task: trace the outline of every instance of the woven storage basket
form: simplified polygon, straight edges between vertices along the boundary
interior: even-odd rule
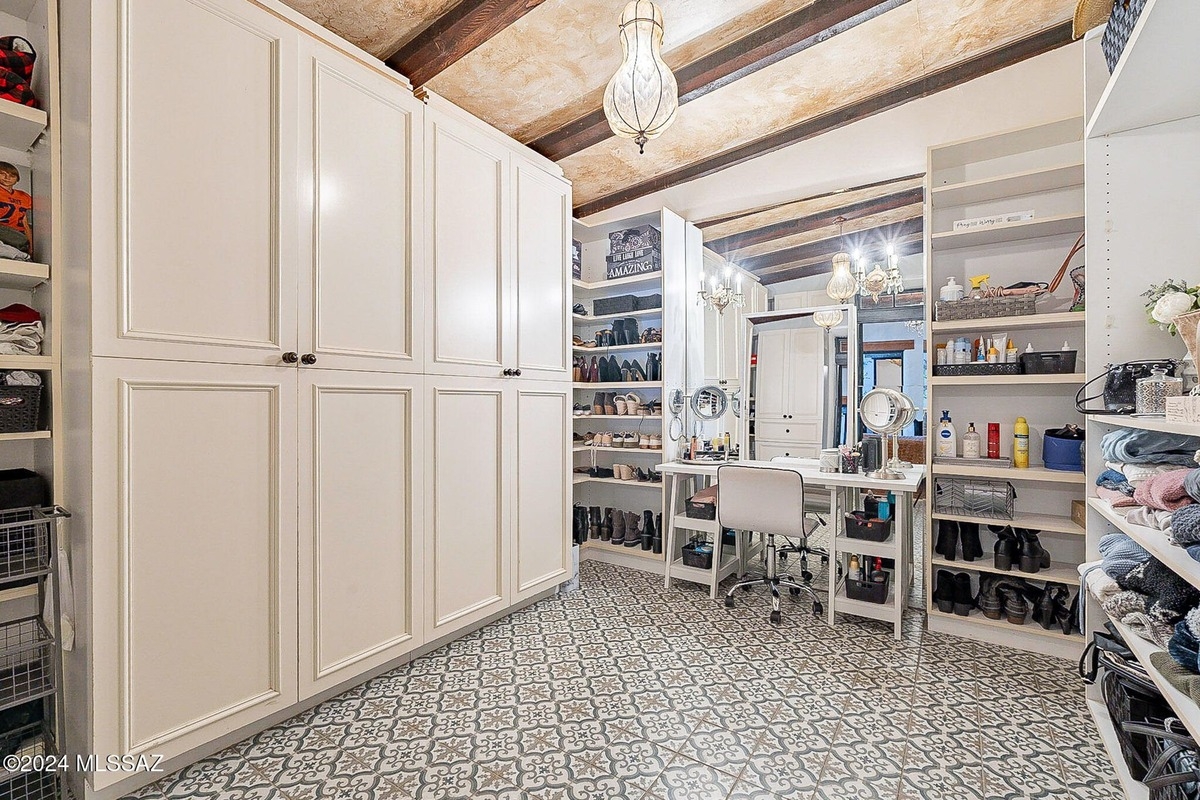
[[[953,301],[936,301],[936,321],[950,321],[1030,315],[1036,312],[1036,295],[1022,295]]]
[[[934,375],[939,377],[944,376],[962,377],[967,376],[985,376],[1018,375],[1023,373],[1021,362],[1000,364],[976,363],[952,365],[934,365]]]
[[[35,386],[0,386],[0,433],[21,433],[34,431],[38,426],[42,385]]]

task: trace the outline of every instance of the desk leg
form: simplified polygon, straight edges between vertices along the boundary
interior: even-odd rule
[[[898,546],[897,550],[899,561],[896,566],[896,572],[900,579],[895,596],[894,638],[899,641],[902,637],[902,622],[912,579],[913,549],[912,545],[913,507],[912,493],[897,493],[899,509],[897,509],[898,539]]]
[[[844,498],[843,490],[839,487],[832,487],[830,493],[831,500],[829,524],[830,528],[830,541],[829,545],[830,561],[827,572],[828,582],[828,588],[826,610],[828,624],[833,625],[835,613],[835,596],[837,589],[837,569],[841,556],[837,550],[837,541],[842,515],[842,509]]]
[[[667,477],[665,513],[666,519],[666,532],[664,538],[664,587],[670,589],[670,573],[676,547],[675,507],[678,484],[681,477],[678,473],[672,473]]]

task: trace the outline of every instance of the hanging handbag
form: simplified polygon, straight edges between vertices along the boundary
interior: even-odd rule
[[[1076,409],[1079,413],[1087,415],[1122,414],[1133,414],[1136,407],[1136,386],[1139,379],[1150,376],[1155,368],[1164,369],[1169,376],[1176,376],[1177,363],[1168,359],[1148,359],[1107,365],[1105,373],[1090,379],[1078,390],[1075,400]],[[1089,386],[1103,379],[1104,387],[1100,394],[1085,396]],[[1103,398],[1104,409],[1091,409],[1085,408],[1088,402]]]
[[[31,85],[36,53],[28,40],[19,36],[0,37],[0,98],[37,108],[39,104]]]
[[[1116,663],[1105,657],[1105,667],[1120,668],[1120,662],[1137,666],[1136,658],[1112,623],[1108,620],[1105,624],[1106,631],[1094,631],[1092,639],[1087,645],[1079,660],[1078,671],[1080,678],[1088,685],[1094,684],[1099,670],[1101,653],[1107,653],[1117,658]]]
[[[1146,770],[1140,780],[1148,787],[1150,800],[1200,800],[1200,755],[1197,751],[1197,744],[1186,732],[1178,718],[1169,717],[1160,724],[1123,723],[1122,729],[1126,734],[1144,737],[1148,744],[1149,759]]]

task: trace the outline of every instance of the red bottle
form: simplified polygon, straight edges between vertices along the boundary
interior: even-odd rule
[[[1000,456],[1000,432],[998,423],[988,423],[987,446],[987,457],[990,459],[998,459]]]

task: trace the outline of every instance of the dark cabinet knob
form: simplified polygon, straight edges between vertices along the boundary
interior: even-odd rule
[[[317,359],[316,355],[311,353],[307,353],[302,356],[300,360],[302,364],[307,365],[311,365],[316,363]]]
[[[508,377],[513,376],[514,370],[510,368],[506,368],[502,371],[502,375]]]
[[[300,359],[297,353],[292,351],[288,351],[283,353],[281,357],[283,362],[287,364],[295,364]]]
[[[521,377],[522,372],[520,368],[518,368],[513,371],[514,375],[519,377],[520,375]]]

